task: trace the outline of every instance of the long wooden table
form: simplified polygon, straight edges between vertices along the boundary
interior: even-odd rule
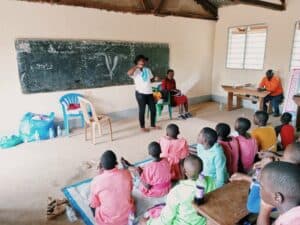
[[[297,105],[298,107],[297,106],[297,111],[296,126],[297,130],[299,130],[300,128],[300,97],[299,95],[295,95],[293,98],[293,99]]]
[[[199,214],[207,218],[207,225],[234,225],[247,215],[248,213],[246,206],[249,188],[250,184],[244,181],[235,181],[225,185],[221,188],[214,191],[206,195],[205,196],[205,201],[203,205],[198,206],[194,204],[194,206]]]
[[[222,85],[222,88],[228,93],[227,100],[227,110],[229,111],[233,111],[231,110],[242,108],[242,100],[244,99],[253,100],[250,98],[246,96],[254,96],[258,97],[258,102],[260,111],[261,110],[263,110],[263,101],[266,96],[270,94],[270,92],[266,91],[259,91],[256,89],[248,87],[242,86],[237,86],[237,87],[226,85]],[[234,96],[236,96],[237,100],[236,101],[236,106],[233,105]]]

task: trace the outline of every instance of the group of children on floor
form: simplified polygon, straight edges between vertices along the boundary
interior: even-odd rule
[[[123,168],[119,168],[116,155],[111,151],[106,151],[101,157],[99,166],[100,168],[99,175],[94,178],[91,185],[91,195],[90,206],[94,212],[96,223],[100,225],[123,225],[132,224],[135,210],[135,204],[132,196],[133,184],[133,177],[139,177],[139,191],[147,198],[158,198],[165,197],[165,203],[158,212],[146,214],[140,218],[139,224],[158,225],[182,225],[187,224],[196,225],[206,225],[206,219],[198,214],[192,203],[196,192],[196,184],[201,176],[205,194],[221,187],[229,181],[244,180],[251,183],[247,206],[250,212],[259,213],[257,225],[270,225],[270,215],[272,211],[277,210],[281,216],[275,221],[275,225],[300,225],[300,143],[295,141],[295,129],[290,125],[291,117],[290,113],[284,113],[281,118],[282,125],[275,128],[267,125],[268,121],[268,114],[263,111],[257,111],[254,116],[254,124],[258,126],[249,133],[251,121],[246,118],[238,118],[235,123],[236,135],[231,136],[231,130],[229,124],[219,123],[214,129],[206,127],[201,130],[197,141],[197,152],[190,152],[186,139],[179,137],[179,127],[175,124],[168,124],[166,131],[166,135],[157,142],[151,142],[148,147],[148,152],[153,160],[142,167],[135,167],[125,159],[121,158]],[[277,134],[282,138],[278,148],[277,144]],[[277,148],[284,150],[281,157],[277,152]],[[248,175],[256,171],[253,176]]]

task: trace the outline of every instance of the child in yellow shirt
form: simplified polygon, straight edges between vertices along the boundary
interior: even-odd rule
[[[263,111],[257,111],[254,115],[254,124],[258,126],[258,127],[253,129],[251,133],[251,136],[255,138],[257,142],[259,151],[272,151],[276,152],[277,150],[277,142],[276,133],[274,127],[270,126],[267,126],[267,124],[269,117],[268,113],[267,113]]]

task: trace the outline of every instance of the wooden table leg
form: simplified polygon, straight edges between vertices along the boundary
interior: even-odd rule
[[[300,130],[300,106],[297,107],[297,112],[296,125],[296,129],[299,130]]]
[[[236,108],[238,109],[242,108],[242,96],[238,95],[237,96],[237,104]]]
[[[259,106],[259,110],[263,110],[263,104],[264,98],[260,97],[259,96],[258,102]]]
[[[233,109],[233,93],[232,92],[228,92],[227,105],[228,103],[227,109],[228,111],[232,111]]]

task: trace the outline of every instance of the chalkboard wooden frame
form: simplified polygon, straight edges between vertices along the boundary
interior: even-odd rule
[[[130,42],[122,41],[86,40],[54,39],[27,39],[21,38],[15,40],[15,46],[16,50],[20,83],[24,94],[61,91],[80,89],[95,88],[122,85],[128,85],[133,83],[132,79],[126,75],[127,70],[133,65],[134,57],[139,54],[143,54],[149,57],[149,67],[155,76],[163,77],[169,67],[169,43],[163,43]]]

